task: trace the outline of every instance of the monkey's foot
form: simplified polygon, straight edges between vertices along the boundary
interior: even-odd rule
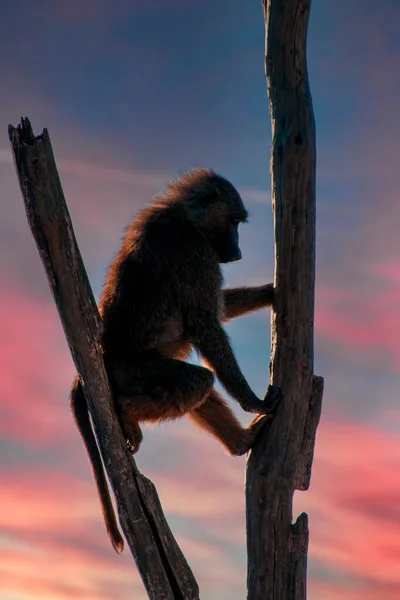
[[[126,441],[128,450],[133,454],[137,453],[137,450],[138,452],[140,445],[140,441],[139,443],[135,443],[133,444],[128,438]]]
[[[124,423],[123,432],[127,442],[127,446],[129,451],[134,454],[138,451],[141,443],[143,439],[143,435],[139,424],[135,421],[132,420]]]
[[[266,424],[270,422],[271,418],[269,415],[257,415],[249,425],[244,431],[244,435],[239,446],[231,450],[231,454],[236,456],[240,456],[247,453],[253,446],[256,439],[258,435],[261,430]]]

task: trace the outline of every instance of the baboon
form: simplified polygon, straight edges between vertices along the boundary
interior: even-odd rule
[[[102,347],[105,364],[122,430],[132,452],[137,452],[142,440],[140,422],[159,422],[187,415],[194,424],[216,437],[231,455],[242,455],[250,449],[265,419],[258,417],[246,429],[241,425],[221,395],[213,388],[215,376],[245,411],[262,414],[272,413],[280,397],[279,391],[270,386],[264,400],[259,399],[250,388],[237,362],[228,337],[221,324],[236,317],[273,304],[273,283],[251,288],[222,289],[222,274],[220,264],[240,260],[242,255],[239,247],[238,225],[247,220],[247,212],[238,192],[229,181],[211,170],[194,169],[167,186],[166,191],[139,213],[130,226],[119,251],[109,269],[99,307],[103,323]],[[77,375],[70,396],[71,409],[90,458],[108,532],[114,548],[122,552],[123,542],[116,521],[99,453],[91,425],[82,386]],[[186,362],[193,348],[200,354],[206,366],[199,366]]]

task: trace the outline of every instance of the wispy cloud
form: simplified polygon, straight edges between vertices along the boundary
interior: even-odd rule
[[[137,171],[119,168],[109,167],[102,165],[91,164],[84,161],[74,161],[62,159],[56,161],[60,172],[75,177],[96,181],[130,185],[133,186],[141,186],[151,188],[158,186],[163,186],[171,178],[162,174],[142,173]],[[12,164],[13,162],[11,150],[4,149],[0,148],[0,163],[5,164]]]

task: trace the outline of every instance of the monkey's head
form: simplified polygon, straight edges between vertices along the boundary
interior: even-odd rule
[[[240,260],[242,256],[239,244],[239,238],[238,227],[240,223],[247,221],[248,214],[237,190],[228,180],[211,170],[197,168],[181,176],[169,186],[168,194],[174,197],[174,201],[182,205],[188,217],[204,235],[210,243],[217,255],[220,263],[226,263]]]

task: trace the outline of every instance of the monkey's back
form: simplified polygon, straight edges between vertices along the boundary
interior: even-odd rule
[[[103,320],[104,330],[102,343],[106,362],[111,359],[131,361],[145,352],[156,351],[171,355],[186,351],[188,344],[186,328],[186,315],[188,310],[193,311],[200,310],[204,298],[214,298],[217,312],[220,301],[222,278],[217,257],[205,238],[186,217],[180,206],[151,205],[139,214],[130,226],[118,254],[110,267],[100,303],[100,311]]]

